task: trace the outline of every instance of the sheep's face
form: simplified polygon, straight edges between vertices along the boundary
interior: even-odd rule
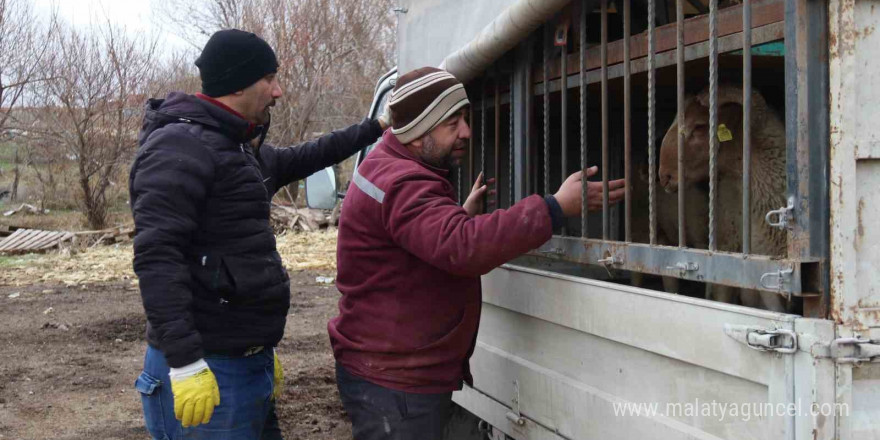
[[[683,123],[678,115],[665,135],[661,144],[660,154],[659,177],[661,186],[668,192],[676,192],[678,188],[678,136],[680,130],[683,134],[685,155],[683,160],[685,181],[687,183],[700,181],[708,177],[708,171],[704,172],[700,164],[704,162],[708,163],[708,111],[696,99],[690,98],[685,103],[686,112]]]
[[[680,114],[678,115],[662,141],[660,152],[659,181],[666,191],[671,193],[678,191],[678,134],[680,129],[684,139],[684,155],[683,159],[684,181],[686,185],[707,182],[709,178],[709,153],[710,145],[709,122],[709,108],[703,104],[705,91],[696,97],[688,99],[685,104],[685,118],[679,129]],[[726,126],[737,140],[738,128],[741,124],[741,106],[735,103],[726,103],[719,106],[718,123]],[[724,155],[721,149],[725,149],[735,153],[737,151],[734,145],[739,142],[726,142],[720,146],[719,161],[724,160]]]

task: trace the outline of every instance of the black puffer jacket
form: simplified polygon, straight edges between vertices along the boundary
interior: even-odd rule
[[[246,143],[257,137],[264,138],[267,127],[250,127],[247,121],[212,103],[191,95],[172,93],[165,100],[153,99],[148,102],[140,139],[140,146],[130,172],[130,197],[136,229],[134,245],[134,268],[139,280],[147,320],[147,341],[162,351],[171,367],[181,367],[202,358],[206,351],[235,351],[258,345],[275,346],[282,337],[289,303],[289,279],[279,256],[269,220],[271,197],[283,186],[342,160],[372,143],[382,134],[377,121],[368,120],[294,148],[278,148],[267,145],[255,149]]]

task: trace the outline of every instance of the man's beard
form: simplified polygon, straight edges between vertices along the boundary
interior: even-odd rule
[[[265,107],[259,116],[257,123],[259,125],[266,125],[271,119],[271,114],[270,109],[275,105],[276,101],[274,99],[270,104]]]
[[[452,153],[457,149],[463,148],[464,140],[457,138],[453,147],[448,153],[444,155],[437,146],[436,142],[430,134],[426,134],[422,139],[422,159],[427,163],[438,168],[451,169],[460,167],[461,163],[454,160]]]

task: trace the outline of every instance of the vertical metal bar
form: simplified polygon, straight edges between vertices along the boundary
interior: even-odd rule
[[[717,251],[716,236],[716,222],[715,213],[717,193],[717,155],[719,139],[717,134],[718,130],[717,82],[718,78],[717,65],[718,61],[717,0],[709,0],[709,20],[710,36],[709,46],[710,50],[709,65],[710,74],[709,78],[710,82],[709,129],[710,148],[709,153],[709,225],[709,251]]]
[[[515,197],[514,194],[515,189],[514,180],[514,159],[515,155],[514,128],[514,120],[515,96],[514,92],[515,86],[515,74],[512,70],[509,77],[509,136],[509,145],[508,188],[508,208],[514,204]]]
[[[676,48],[677,74],[677,97],[678,119],[678,136],[677,155],[678,162],[677,166],[678,174],[678,205],[679,247],[686,247],[685,232],[685,211],[684,207],[685,201],[684,174],[685,173],[683,157],[684,153],[684,129],[685,111],[684,100],[685,86],[684,81],[685,77],[684,54],[684,27],[683,0],[676,0],[676,20],[677,42]]]
[[[567,173],[567,160],[568,138],[567,133],[568,93],[567,80],[568,76],[567,71],[567,45],[560,46],[560,66],[561,74],[560,78],[561,124],[561,166],[560,183],[566,179]],[[567,235],[567,227],[563,226],[561,232],[563,236]]]
[[[518,58],[523,61],[515,65],[518,77],[517,84],[519,85],[518,94],[520,101],[516,107],[517,111],[516,119],[521,125],[516,138],[518,142],[515,161],[517,181],[515,200],[520,200],[527,194],[531,194],[539,192],[532,186],[537,175],[533,170],[535,142],[533,142],[535,109],[534,108],[534,83],[532,67],[535,55],[534,50],[535,38],[529,38],[524,45],[520,46]]]
[[[512,168],[510,173],[511,185],[511,205],[529,194],[537,193],[529,185],[532,172],[529,168],[534,158],[531,158],[533,145],[530,135],[534,132],[531,119],[534,112],[530,106],[532,102],[529,93],[533,93],[534,78],[532,74],[532,65],[534,57],[535,39],[530,37],[521,44],[516,47],[512,64],[511,81],[511,144],[511,158]]]
[[[649,241],[651,245],[656,245],[656,223],[655,200],[654,192],[656,185],[655,145],[656,141],[655,126],[656,99],[655,94],[655,36],[656,24],[655,11],[656,7],[655,0],[648,0],[648,112],[648,143],[649,187]]]
[[[487,111],[486,104],[486,73],[484,73],[483,79],[481,82],[481,138],[480,161],[480,171],[482,174],[484,183],[486,180],[486,112]],[[483,206],[485,211],[486,204],[484,202]]]
[[[631,233],[632,212],[631,199],[631,149],[632,145],[631,132],[631,64],[630,44],[631,22],[630,0],[623,0],[624,40],[624,164],[625,168],[624,172],[625,184],[625,242],[632,242]]]
[[[603,196],[603,240],[608,240],[610,229],[608,174],[609,169],[608,146],[608,65],[607,55],[608,33],[607,0],[601,0],[601,99],[602,148],[602,174]]]
[[[500,192],[499,188],[501,184],[500,177],[500,155],[501,133],[501,104],[500,81],[500,70],[496,64],[494,79],[494,131],[495,135],[494,140],[494,157],[493,176],[496,180],[495,186],[496,190],[494,199],[495,203],[495,209],[500,208]],[[486,180],[488,181],[488,176]]]
[[[581,155],[580,162],[580,166],[581,170],[585,170],[587,166],[586,120],[587,106],[586,62],[586,21],[588,12],[587,7],[593,2],[586,0],[581,2],[581,13],[579,30],[580,42],[580,151]],[[581,221],[581,237],[585,238],[588,237],[587,204],[587,193],[588,185],[586,175],[582,180],[582,185],[581,200],[582,204]]]
[[[470,188],[474,180],[475,161],[474,142],[474,135],[473,130],[470,137],[468,140],[469,147],[468,150],[468,181],[467,188]],[[472,131],[474,127],[474,112],[472,108],[468,113],[468,121]],[[464,201],[462,199],[462,204]]]
[[[549,47],[550,41],[549,26],[545,25],[543,48],[544,59],[543,62],[543,89],[544,93],[543,98],[543,127],[544,149],[544,195],[550,194],[550,172],[549,168],[550,156],[549,111],[550,113],[549,104],[550,89],[549,78]]]
[[[751,235],[750,214],[750,199],[751,191],[750,186],[751,136],[751,124],[750,118],[751,112],[752,66],[751,48],[752,44],[751,0],[744,0],[743,5],[743,169],[742,192],[742,225],[743,235],[742,250],[744,254],[750,254],[750,239]]]
[[[831,310],[830,281],[827,263],[829,256],[829,161],[829,107],[829,43],[827,3],[804,0],[785,0],[785,77],[786,96],[785,113],[786,131],[787,197],[794,198],[795,209],[793,218],[788,225],[788,257],[794,259],[810,258],[820,260],[818,272],[824,292],[821,301],[805,300],[805,316],[827,316]]]
[[[456,181],[456,192],[459,204],[462,205],[464,200],[462,197],[462,170],[460,166],[455,169]]]

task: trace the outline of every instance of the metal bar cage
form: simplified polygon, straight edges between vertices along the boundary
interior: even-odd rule
[[[827,168],[827,137],[809,136],[816,131],[809,121],[827,119],[827,57],[804,26],[821,29],[822,22],[809,15],[823,12],[804,0],[748,0],[731,5],[715,0],[575,0],[467,87],[475,102],[472,108],[473,135],[465,182],[457,173],[460,198],[464,200],[476,174],[496,179],[497,195],[488,209],[504,209],[530,193],[552,193],[570,173],[598,164],[602,209],[569,220],[548,243],[515,264],[552,260],[576,264],[580,275],[642,284],[650,276],[704,283],[700,295],[711,296],[712,286],[775,294],[789,303],[796,296],[810,315],[827,293],[827,225],[822,222],[827,203],[827,184],[816,171]],[[610,181],[624,179],[625,197],[620,204],[612,204]],[[784,145],[767,141],[780,130]],[[587,206],[588,183],[582,183],[582,202]]]

